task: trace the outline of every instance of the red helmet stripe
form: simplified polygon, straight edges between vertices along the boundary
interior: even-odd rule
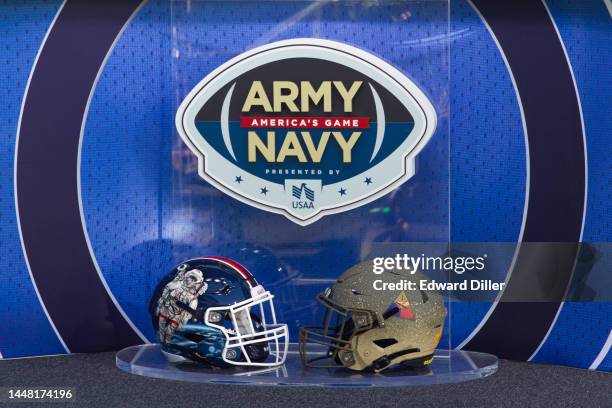
[[[252,274],[243,266],[239,263],[230,259],[222,257],[216,256],[207,256],[199,259],[210,259],[218,261],[223,263],[229,266],[238,272],[247,282],[251,288],[255,286],[256,282]]]

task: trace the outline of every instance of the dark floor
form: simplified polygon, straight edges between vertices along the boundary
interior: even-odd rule
[[[373,407],[479,407],[612,407],[612,374],[561,367],[502,361],[498,372],[492,376],[484,379],[456,384],[368,389],[336,389],[293,387],[267,387],[195,384],[147,378],[128,374],[116,368],[114,353],[95,354],[4,360],[0,360],[0,387],[32,387],[45,386],[72,387],[76,389],[76,401],[72,403],[6,403],[2,406],[21,408],[26,406],[39,407],[48,405],[54,407],[67,405],[71,407],[171,407],[175,408],[210,407],[315,407],[343,407],[350,408]]]

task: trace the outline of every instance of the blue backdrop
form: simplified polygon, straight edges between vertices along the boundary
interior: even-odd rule
[[[154,339],[145,305],[158,279],[184,257],[210,251],[238,259],[256,271],[266,285],[273,288],[292,329],[314,317],[311,305],[316,292],[363,255],[363,243],[399,238],[394,229],[398,217],[409,221],[412,228],[398,239],[417,241],[480,241],[515,242],[520,237],[525,209],[528,155],[520,101],[504,53],[478,8],[464,0],[451,0],[449,28],[444,9],[424,8],[418,26],[398,26],[387,18],[396,11],[390,5],[354,18],[357,23],[347,24],[344,13],[333,7],[322,7],[285,31],[277,31],[280,22],[309,8],[309,3],[295,2],[250,6],[246,3],[195,7],[187,17],[172,20],[169,2],[151,0],[134,8],[103,64],[91,89],[80,140],[80,201],[85,235],[92,260],[115,307],[142,341]],[[174,132],[174,113],[179,102],[201,78],[225,60],[261,42],[314,35],[360,45],[400,65],[411,66],[413,75],[428,94],[437,96],[436,105],[448,108],[440,116],[442,128],[448,126],[451,138],[436,138],[423,154],[417,174],[395,197],[385,197],[357,210],[325,218],[327,229],[319,222],[303,229],[278,216],[264,213],[221,194],[196,176],[195,161]],[[22,240],[15,196],[15,162],[22,105],[41,45],[56,16],[68,9],[60,1],[1,2],[0,85],[4,96],[0,119],[0,313],[0,353],[4,358],[76,351],[65,342],[55,315],[46,311],[44,295],[39,297],[33,277],[46,271],[31,271],[26,258],[28,240]],[[546,5],[564,46],[574,76],[584,122],[588,185],[582,242],[606,242],[612,240],[611,182],[612,121],[605,103],[612,95],[610,12],[602,1],[546,0]],[[611,371],[612,306],[605,302],[565,302],[548,329],[548,334],[531,356],[531,360]],[[453,318],[444,336],[456,348],[486,320],[491,303],[453,303]],[[445,43],[411,44],[399,51],[386,41],[401,29],[420,34],[450,31]],[[450,155],[449,168],[432,165],[432,158]],[[70,318],[71,309],[88,308],[88,304],[69,306],[64,318]],[[431,56],[450,46],[450,55]],[[63,138],[49,127],[48,138]],[[443,57],[443,63],[430,63]]]

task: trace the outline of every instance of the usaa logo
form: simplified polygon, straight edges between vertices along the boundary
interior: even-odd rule
[[[185,98],[177,111],[176,124],[179,134],[198,159],[200,176],[220,190],[241,201],[261,209],[281,214],[300,225],[308,225],[329,214],[342,212],[368,203],[396,188],[414,175],[414,159],[433,135],[437,120],[434,108],[423,92],[399,70],[368,52],[342,43],[317,39],[303,38],[277,42],[253,49],[230,60],[208,74]]]
[[[292,190],[292,194],[295,199],[292,203],[292,207],[295,209],[301,209],[305,208],[314,209],[314,197],[315,193],[313,189],[308,188],[307,183],[303,183],[298,187],[293,184]],[[306,201],[302,200],[304,194]]]

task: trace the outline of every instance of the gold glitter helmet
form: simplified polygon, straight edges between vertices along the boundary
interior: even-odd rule
[[[312,367],[344,367],[355,370],[371,370],[378,372],[398,364],[419,367],[428,365],[432,360],[434,351],[440,340],[446,313],[442,297],[438,292],[419,290],[419,280],[428,280],[422,273],[403,270],[387,270],[379,275],[373,274],[373,261],[365,261],[345,271],[337,280],[334,285],[318,295],[317,300],[325,309],[321,325],[303,326],[300,330],[300,354],[304,365]],[[415,290],[407,289],[408,281],[415,282]]]

